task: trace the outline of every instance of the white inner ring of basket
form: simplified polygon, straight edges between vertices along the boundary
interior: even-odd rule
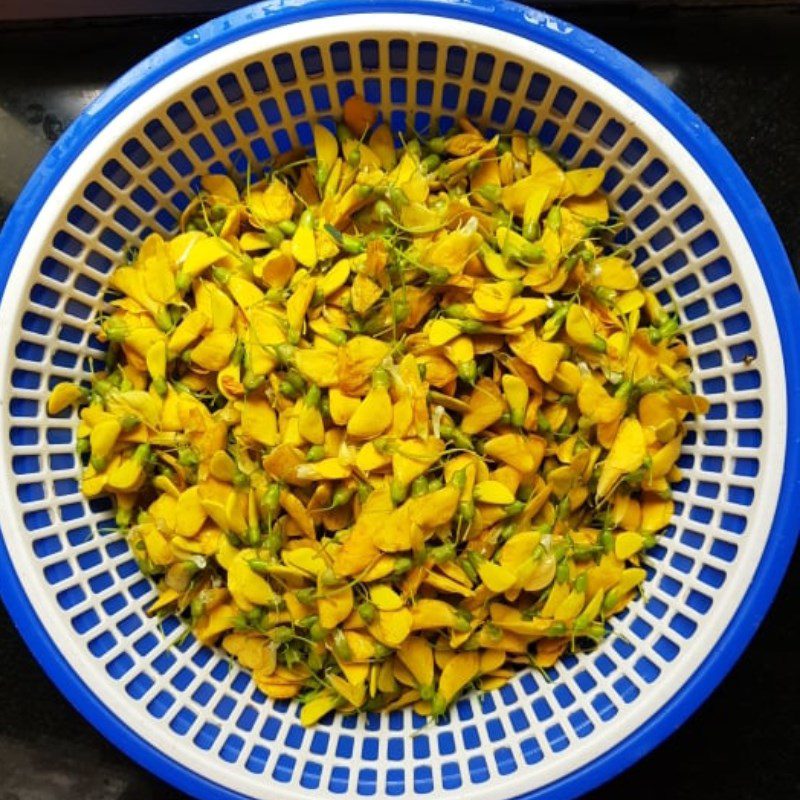
[[[677,661],[635,702],[635,712],[623,706],[613,722],[531,768],[524,765],[508,776],[493,774],[489,784],[466,784],[456,791],[462,798],[505,799],[561,779],[614,747],[669,701],[713,649],[745,594],[762,554],[772,522],[783,470],[786,406],[782,351],[769,298],[751,249],[727,204],[700,166],[662,124],[612,84],[567,57],[518,36],[463,21],[411,14],[359,14],[307,21],[252,35],[211,52],[161,80],[110,122],[75,160],[43,206],[15,262],[0,310],[7,330],[17,330],[50,233],[58,227],[87,175],[124,141],[126,132],[203,75],[216,74],[228,64],[304,42],[313,43],[318,36],[402,33],[402,37],[436,39],[439,29],[445,37],[532,63],[604,99],[606,105],[633,125],[645,141],[657,142],[702,206],[709,227],[719,235],[721,244],[730,254],[735,277],[745,291],[743,303],[754,324],[749,336],[758,343],[762,366],[763,442],[760,454],[765,453],[755,486],[757,500],[748,511],[748,536],[742,539],[734,573],[729,575],[710,612],[702,618],[702,631],[683,644]],[[102,663],[88,654],[85,642],[68,627],[50,623],[64,616],[29,549],[31,543],[14,532],[24,528],[14,492],[16,479],[10,465],[14,447],[7,444],[3,451],[0,490],[6,541],[17,574],[44,628],[75,672],[114,715],[153,747],[199,775],[237,792],[264,799],[278,794],[300,798],[336,797],[323,785],[313,792],[298,786],[299,768],[289,784],[274,784],[267,775],[255,775],[198,749],[188,738],[174,734],[164,720],[157,721],[104,672]],[[2,402],[7,406],[15,353],[7,346],[0,355]],[[323,764],[336,759],[330,746],[325,754],[313,758]],[[9,417],[3,416],[3,441],[9,442]],[[399,734],[382,728],[369,734],[381,738]],[[407,777],[406,797],[416,794]],[[379,768],[377,796],[384,794]],[[348,733],[358,737],[362,722]],[[327,729],[335,737],[338,723]],[[302,759],[306,746],[295,753]],[[458,748],[450,759],[459,759]]]

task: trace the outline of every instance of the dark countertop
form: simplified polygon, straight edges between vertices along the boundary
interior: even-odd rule
[[[643,5],[603,5],[593,4],[549,4],[548,8],[620,48],[660,77],[712,126],[747,173],[774,219],[797,271],[800,256],[800,8],[658,9]],[[800,797],[800,698],[797,679],[800,642],[797,608],[800,560],[796,555],[776,601],[750,648],[710,700],[668,741],[621,776],[590,795],[593,800],[651,797],[762,800]],[[172,17],[23,26],[0,26],[0,225],[29,173],[62,130],[104,86],[156,47],[200,22],[201,18]],[[58,693],[27,651],[4,610],[0,611],[0,800],[181,800],[184,796],[149,775],[106,742]]]

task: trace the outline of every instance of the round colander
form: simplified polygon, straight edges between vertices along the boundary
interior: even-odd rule
[[[117,82],[83,113],[43,161],[9,217],[0,243],[2,452],[0,456],[0,578],[4,600],[26,640],[54,681],[85,716],[129,755],[192,795],[202,798],[456,797],[460,800],[573,797],[615,774],[667,735],[709,694],[745,646],[776,591],[796,538],[800,487],[800,354],[798,347],[800,297],[785,254],[760,201],[718,140],[674,95],[618,52],[559,20],[507,2],[438,0],[315,2],[261,3],[213,21],[165,47]],[[343,101],[355,91],[364,95],[396,130],[445,130],[464,114],[489,129],[531,131],[575,165],[607,167],[606,191],[625,216],[642,278],[668,301],[674,295],[686,334],[698,388],[712,402],[708,415],[688,425],[672,524],[652,553],[645,595],[610,623],[615,631],[596,651],[563,659],[547,676],[524,671],[501,690],[465,698],[434,725],[410,711],[343,717],[304,730],[294,702],[270,701],[221,653],[182,636],[181,622],[147,617],[154,586],[138,570],[125,541],[113,530],[110,501],[82,498],[75,450],[76,413],[48,417],[44,401],[55,382],[84,379],[101,351],[91,319],[101,306],[109,274],[128,246],[155,230],[169,235],[203,172],[229,172],[240,176],[289,148],[310,143],[312,122],[339,116]]]

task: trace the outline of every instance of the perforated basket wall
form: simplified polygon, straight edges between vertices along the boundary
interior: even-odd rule
[[[45,665],[85,713],[140,760],[201,797],[449,796],[505,799],[530,791],[565,798],[603,778],[653,743],[635,742],[654,720],[669,728],[669,704],[681,702],[683,716],[709,687],[677,700],[707,667],[735,613],[741,615],[774,522],[787,442],[787,398],[784,347],[753,246],[704,166],[644,105],[620,89],[623,70],[652,92],[641,72],[606,47],[608,77],[583,66],[582,48],[603,46],[554,20],[509,6],[455,11],[443,2],[403,7],[416,13],[361,13],[322,18],[331,6],[267,12],[253,9],[186,37],[117,86],[67,135],[26,194],[6,233],[3,257],[14,262],[2,302],[2,474],[0,480],[7,602]],[[191,638],[176,646],[182,628],[173,618],[160,625],[144,613],[154,588],[138,571],[125,542],[111,530],[109,501],[86,501],[79,492],[74,412],[48,418],[44,399],[56,381],[83,379],[100,351],[91,320],[100,306],[108,275],[127,247],[153,230],[170,234],[200,175],[208,171],[240,174],[311,138],[310,122],[335,119],[344,100],[356,90],[377,106],[396,131],[446,129],[464,114],[491,128],[529,130],[576,165],[607,166],[606,190],[626,216],[644,282],[675,293],[699,386],[713,404],[706,419],[689,423],[673,525],[653,553],[646,595],[612,624],[619,633],[593,654],[565,659],[548,679],[525,672],[499,691],[462,700],[443,721],[431,726],[411,712],[329,719],[311,731],[302,729],[294,703],[267,701],[246,674]],[[688,114],[664,89],[664,114]]]

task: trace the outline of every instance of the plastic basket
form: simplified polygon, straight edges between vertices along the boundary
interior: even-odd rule
[[[0,471],[2,593],[16,623],[48,673],[85,716],[131,756],[191,794],[204,798],[293,798],[449,795],[468,798],[569,798],[614,775],[672,731],[715,686],[747,643],[776,590],[797,535],[800,374],[797,335],[800,300],[785,254],[764,209],[732,160],[707,128],[665,88],[614,50],[557,19],[509,3],[368,2],[256,5],[207,24],[163,49],[116,83],[78,119],[40,166],[7,222],[0,249],[5,290],[0,311],[4,332],[0,355],[3,448]],[[54,382],[84,377],[100,349],[90,324],[113,266],[128,244],[151,230],[169,232],[191,197],[197,176],[209,171],[240,173],[311,137],[310,121],[332,119],[355,90],[377,105],[395,130],[446,128],[465,113],[490,128],[530,130],[575,164],[608,166],[606,189],[627,217],[644,281],[677,296],[700,389],[712,402],[708,416],[691,424],[680,461],[685,477],[677,488],[674,522],[655,551],[645,596],[612,623],[617,632],[596,652],[563,660],[548,677],[523,672],[502,690],[464,699],[436,726],[409,712],[336,717],[309,731],[299,725],[297,704],[267,701],[245,673],[190,637],[176,647],[181,624],[170,618],[161,627],[144,613],[154,588],[139,572],[123,539],[110,530],[110,503],[81,497],[74,448],[76,415],[46,416],[45,399]]]

